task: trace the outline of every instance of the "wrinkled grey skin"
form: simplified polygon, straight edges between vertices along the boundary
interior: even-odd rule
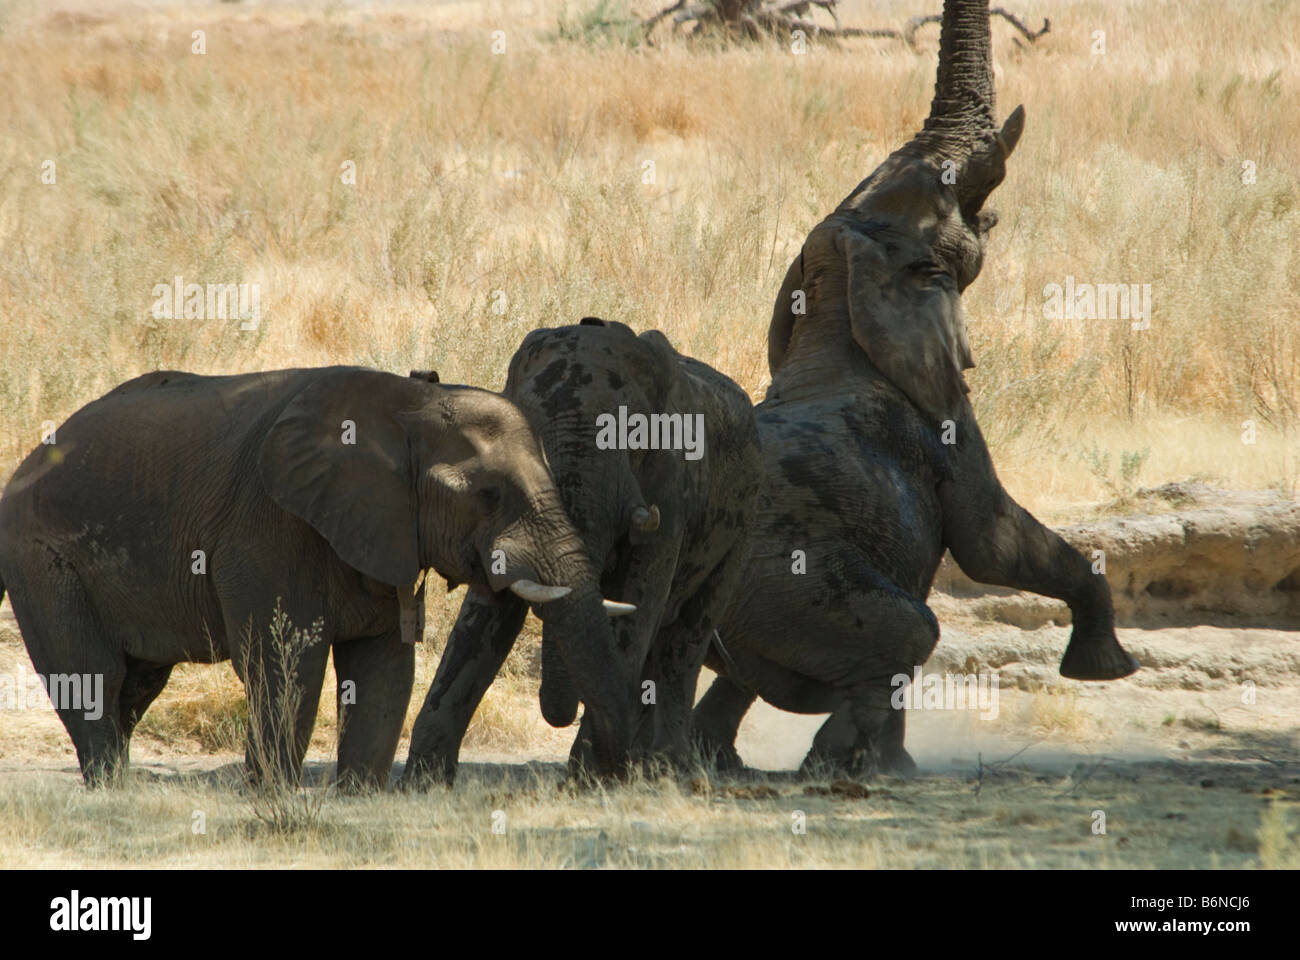
[[[958,294],[979,275],[985,237],[996,218],[980,208],[1004,175],[1004,163],[1020,134],[1024,112],[1018,108],[999,132],[994,128],[987,3],[949,2],[945,4],[939,73],[931,114],[922,133],[890,157],[809,234],[777,297],[769,336],[770,390],[756,410],[764,454],[764,486],[756,506],[745,576],[720,631],[730,661],[712,653],[708,665],[722,673],[694,711],[700,745],[726,767],[740,765],[733,746],[737,727],[756,695],[786,711],[830,714],[803,766],[851,774],[915,768],[903,746],[904,712],[890,708],[891,678],[926,662],[938,639],[938,623],[924,602],[945,548],[971,578],[1066,600],[1073,614],[1073,631],[1060,668],[1065,677],[1100,681],[1129,675],[1138,665],[1116,642],[1108,585],[1080,554],[1015,503],[1001,487],[966,395],[962,370],[972,366]],[[792,573],[796,549],[806,553],[806,575]],[[806,314],[794,312],[795,290],[806,294]],[[947,160],[956,183],[942,182]],[[942,442],[947,423],[954,443]]]
[[[602,568],[601,583],[605,596],[637,605],[636,613],[613,621],[616,648],[629,678],[655,682],[655,705],[643,704],[642,687],[629,683],[628,702],[637,706],[635,753],[684,762],[690,748],[689,723],[699,668],[719,615],[738,578],[744,520],[752,504],[760,471],[751,401],[734,382],[701,363],[679,355],[661,333],[651,330],[637,337],[626,325],[588,318],[579,325],[533,331],[513,357],[504,393],[523,411],[541,439],[566,508],[592,561]],[[512,646],[526,615],[524,603],[501,595],[491,602],[471,596],[465,601],[414,729],[405,783],[453,781],[460,744],[472,714]],[[677,450],[636,451],[596,449],[597,417],[622,405],[630,412],[703,414],[706,440],[703,459],[689,461]],[[587,691],[564,651],[576,641],[566,624],[544,619],[541,706],[546,720],[557,727],[570,724]],[[591,770],[592,716],[589,703],[571,754],[571,772]],[[658,529],[639,530],[636,517],[655,506],[659,513]]]
[[[552,613],[582,623],[589,659],[574,654],[573,672],[592,685],[601,756],[623,756],[631,713],[621,688],[599,685],[612,671],[611,638],[591,566],[565,513],[536,439],[518,409],[498,395],[466,387],[449,387],[362,368],[334,367],[215,377],[163,371],[133,379],[79,410],[18,468],[0,500],[0,588],[7,590],[37,672],[103,674],[103,716],[92,721],[80,710],[59,709],[88,784],[114,779],[127,765],[130,733],[177,663],[232,660],[265,731],[273,729],[275,704],[284,702],[285,679],[277,668],[268,624],[276,604],[298,630],[322,622],[321,639],[304,651],[295,678],[302,696],[293,738],[279,723],[270,761],[249,746],[250,773],[299,777],[331,647],[340,686],[339,780],[348,785],[386,784],[413,683],[414,647],[401,639],[399,590],[409,611],[423,608],[423,590],[412,596],[419,573],[429,569],[490,596],[521,578],[573,588]],[[194,572],[194,550],[205,552],[206,572]],[[355,443],[344,443],[345,420],[355,426]],[[408,640],[418,638],[419,624],[406,619]],[[492,572],[490,557],[499,550],[505,562]]]

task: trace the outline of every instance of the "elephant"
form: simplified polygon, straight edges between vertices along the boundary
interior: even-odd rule
[[[726,601],[739,579],[744,523],[757,491],[759,455],[751,400],[733,381],[704,364],[679,354],[663,334],[653,330],[637,335],[625,324],[588,317],[575,325],[539,329],[528,334],[511,360],[504,394],[520,408],[541,439],[563,501],[607,592],[635,603],[637,613],[613,622],[618,659],[642,684],[625,692],[635,709],[633,759],[661,759],[684,765],[692,747],[689,729],[700,665]],[[476,707],[514,644],[526,614],[526,604],[508,594],[466,597],[422,709],[415,721],[404,785],[454,782],[460,744]],[[568,654],[579,641],[564,625],[548,618],[543,624],[541,706],[543,717],[555,727],[573,723],[579,700],[588,701],[586,683]],[[702,424],[708,437],[697,435],[698,449],[620,449],[616,443],[602,443],[600,426],[653,413]],[[570,773],[579,778],[590,769],[594,719],[588,702],[570,757]]]
[[[415,642],[422,638],[426,570],[490,598],[503,593],[540,605],[574,637],[566,661],[590,697],[595,761],[609,767],[629,748],[631,716],[595,571],[563,507],[537,439],[519,409],[496,393],[362,368],[342,366],[219,376],[160,370],[129,381],[78,410],[21,464],[0,498],[0,598],[6,589],[37,673],[103,678],[99,715],[62,701],[54,704],[76,748],[83,778],[92,787],[117,780],[128,765],[130,734],[178,662],[232,661],[250,700],[249,772],[255,780],[297,783],[315,718],[327,659],[332,648],[339,689],[338,781],[355,788],[386,786],[411,696]],[[287,644],[265,641],[287,626],[300,650],[296,667],[284,657]]]
[[[1074,627],[1059,668],[1063,677],[1110,681],[1139,668],[1115,637],[1113,608],[1107,582],[1081,554],[1018,505],[1002,488],[971,406],[963,371],[973,366],[959,295],[978,275],[994,213],[982,210],[1023,130],[1023,106],[995,129],[988,3],[948,0],[944,6],[939,69],[930,113],[921,132],[890,156],[808,234],[777,295],[767,338],[771,386],[756,409],[763,455],[763,482],[750,528],[744,578],[729,606],[707,664],[720,674],[693,712],[699,746],[725,770],[741,766],[734,744],[739,723],[757,696],[787,712],[829,714],[801,768],[867,776],[876,771],[910,773],[916,765],[903,746],[905,713],[891,705],[891,684],[926,662],[937,642],[940,627],[925,601],[945,549],[970,578],[1062,599],[1071,609]]]

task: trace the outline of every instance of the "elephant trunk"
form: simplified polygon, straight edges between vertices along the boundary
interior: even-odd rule
[[[614,635],[596,572],[579,537],[558,502],[547,509],[539,524],[544,528],[564,530],[564,537],[545,540],[552,548],[536,560],[543,581],[571,588],[569,594],[535,608],[543,623],[542,656],[543,675],[539,701],[544,718],[553,726],[566,726],[574,722],[580,698],[593,720],[595,739],[593,745],[600,773],[614,773],[626,755],[630,744],[631,710],[631,683],[617,654]]]
[[[1008,120],[1008,125],[1000,132],[994,122],[995,99],[988,0],[945,0],[938,68],[930,113],[920,132],[894,155],[904,160],[920,159],[944,167],[950,164],[957,172],[953,181],[963,215],[972,220],[1005,173],[1003,162],[1013,150],[1023,122],[1023,111],[1018,109]]]
[[[969,147],[974,136],[994,129],[994,97],[988,0],[947,0],[944,6],[937,77],[930,113],[924,125],[924,131]]]
[[[593,726],[593,748],[598,774],[615,774],[630,749],[632,688],[614,644],[614,634],[602,604],[598,584],[592,583],[575,590],[574,595],[543,609],[543,679],[539,698],[543,715],[549,724],[560,726],[571,724],[575,718],[578,700],[582,699]]]
[[[543,631],[542,660],[542,677],[539,695],[540,708],[546,722],[554,727],[563,727],[572,724],[576,716],[579,698],[576,686],[560,653],[556,635],[559,629],[546,625]]]

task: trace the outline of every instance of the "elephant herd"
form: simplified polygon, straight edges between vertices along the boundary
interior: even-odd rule
[[[663,334],[596,319],[529,333],[513,356],[503,393],[443,384],[430,371],[399,375],[349,366],[212,377],[160,370],[129,381],[77,411],[20,465],[0,500],[0,597],[7,592],[37,673],[104,677],[100,715],[55,701],[88,784],[110,781],[125,769],[131,733],[177,663],[231,660],[272,748],[247,752],[251,774],[299,777],[331,649],[339,685],[338,779],[357,786],[386,786],[409,703],[428,571],[468,590],[413,731],[403,786],[452,781],[467,725],[532,610],[543,621],[540,710],[551,725],[569,726],[584,706],[570,761],[572,771],[611,776],[650,757],[681,765],[701,756],[724,771],[741,765],[734,744],[739,724],[756,697],[786,711],[830,714],[805,761],[854,777],[914,767],[903,745],[905,712],[891,707],[891,678],[924,664],[938,641],[939,625],[925,601],[945,549],[971,578],[1065,600],[1074,618],[1060,673],[1079,680],[1114,680],[1138,668],[1116,639],[1108,584],[1079,553],[1013,501],[1001,487],[968,399],[962,371],[973,366],[959,295],[977,277],[994,214],[982,210],[1023,130],[1023,108],[995,127],[987,0],[945,3],[936,94],[923,130],[889,157],[809,233],[777,294],[767,342],[772,385],[757,407],[727,376],[677,352]],[[277,616],[308,632],[292,670],[271,642]],[[289,695],[297,715],[287,725],[259,715]],[[698,705],[694,691],[703,665],[718,676]]]

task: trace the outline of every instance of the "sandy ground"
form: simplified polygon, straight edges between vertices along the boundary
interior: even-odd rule
[[[83,791],[69,741],[49,706],[0,712],[0,845],[7,865],[115,865],[440,864],[464,866],[977,866],[1241,867],[1297,865],[1300,794],[1300,636],[1287,630],[1196,626],[1119,632],[1144,667],[1136,676],[1104,685],[1061,680],[1054,669],[1069,629],[1052,625],[1029,631],[964,615],[969,603],[938,597],[944,636],[927,672],[997,671],[998,711],[910,710],[907,742],[922,771],[915,779],[879,778],[868,785],[800,780],[793,773],[822,718],[793,716],[758,703],[743,724],[738,748],[747,764],[763,772],[743,779],[650,784],[613,792],[597,805],[560,787],[569,730],[552,731],[522,751],[467,750],[455,791],[428,796],[376,798],[377,812],[348,801],[332,812],[333,840],[311,849],[250,841],[245,827],[236,846],[210,851],[197,861],[189,845],[161,859],[147,815],[132,826],[149,839],[144,847],[99,842],[60,825],[14,851],[4,840],[45,807],[63,807],[66,818],[117,821],[156,801],[187,815],[190,807],[211,806],[233,823],[250,820],[241,808],[240,757],[138,736],[133,746],[132,813],[113,812],[122,800]],[[479,823],[496,809],[517,809],[530,826],[507,857],[474,844],[462,850],[464,830],[426,836],[407,822]],[[0,675],[30,668],[7,603],[0,611]],[[377,820],[420,837],[395,850],[383,844],[354,849],[361,826]],[[801,815],[823,846],[770,840],[774,827]],[[309,758],[309,782],[327,780],[331,757],[317,745]],[[1254,683],[1254,703],[1242,694]]]

